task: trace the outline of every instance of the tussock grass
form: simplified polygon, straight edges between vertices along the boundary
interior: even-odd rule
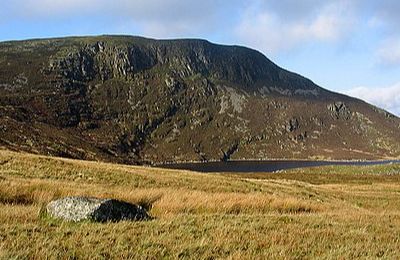
[[[0,259],[18,258],[47,259],[91,258],[96,259],[181,258],[192,259],[217,258],[240,259],[261,259],[340,258],[344,259],[361,258],[400,258],[400,198],[399,165],[390,165],[358,168],[350,167],[327,167],[289,171],[277,174],[234,175],[203,174],[190,172],[72,160],[33,155],[0,150]],[[155,217],[152,221],[140,222],[127,222],[100,224],[91,222],[69,223],[41,217],[44,206],[53,199],[72,195],[79,195],[119,199],[142,205]]]
[[[168,214],[177,214],[184,213],[199,214],[206,213],[210,214],[215,213],[227,214],[279,212],[284,213],[306,213],[315,212],[323,210],[323,204],[289,196],[285,197],[281,197],[260,192],[250,193],[219,192],[211,193],[200,191],[185,189],[161,188],[150,188],[110,187],[106,185],[82,184],[73,184],[62,181],[52,181],[36,179],[28,180],[17,178],[11,178],[0,182],[0,203],[14,205],[43,205],[54,199],[66,196],[91,196],[105,198],[114,198],[141,205],[149,210],[155,215],[161,217]]]

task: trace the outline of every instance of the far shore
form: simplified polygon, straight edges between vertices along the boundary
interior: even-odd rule
[[[373,159],[372,160],[368,159],[342,159],[344,160],[336,159],[317,159],[319,158],[313,159],[283,158],[279,158],[257,159],[242,159],[224,160],[220,160],[212,159],[203,161],[197,160],[175,161],[169,161],[158,163],[154,163],[147,165],[143,165],[146,166],[157,167],[166,165],[191,164],[214,163],[220,163],[243,162],[255,162],[259,163],[266,162],[264,163],[273,162],[321,162],[344,163],[355,163],[359,162],[372,163],[377,162],[375,163],[379,163],[388,162],[386,163],[395,162],[400,162],[400,158],[395,157],[391,158]]]

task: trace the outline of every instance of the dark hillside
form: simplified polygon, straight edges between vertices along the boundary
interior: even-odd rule
[[[391,114],[359,100],[325,90],[304,77],[280,68],[259,52],[239,46],[221,46],[202,40],[155,40],[137,37],[117,36],[103,36],[36,40],[0,43],[0,144],[10,149],[67,157],[131,163],[200,160],[295,158],[300,159],[374,159],[400,156],[400,120]]]

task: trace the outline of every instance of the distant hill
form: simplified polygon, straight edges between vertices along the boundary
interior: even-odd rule
[[[9,149],[74,158],[130,163],[148,163],[242,159],[379,159],[400,156],[400,118],[357,99],[325,90],[304,77],[280,68],[259,52],[244,47],[216,45],[204,40],[155,40],[138,37],[118,36],[100,36],[34,40],[0,43],[0,145]]]

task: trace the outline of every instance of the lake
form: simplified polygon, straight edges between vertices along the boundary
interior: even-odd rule
[[[400,160],[372,161],[304,161],[288,160],[276,161],[239,161],[217,162],[191,163],[184,163],[161,165],[157,167],[173,169],[181,169],[202,172],[242,172],[246,173],[255,172],[272,172],[289,169],[321,166],[336,165],[350,165],[359,166],[374,165],[394,163],[400,163]]]

